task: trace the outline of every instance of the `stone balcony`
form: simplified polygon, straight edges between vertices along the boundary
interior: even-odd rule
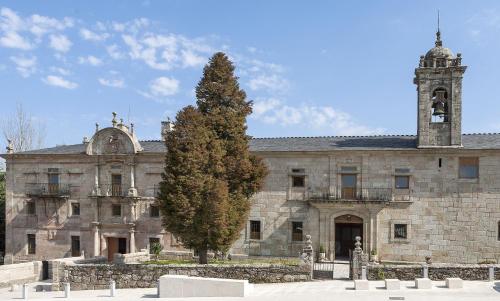
[[[390,202],[397,201],[408,202],[412,200],[411,194],[411,190],[407,189],[379,188],[350,188],[332,187],[329,191],[313,190],[306,192],[306,199],[312,202],[326,202],[349,201],[372,202]]]
[[[58,183],[26,183],[25,187],[26,195],[30,197],[34,197],[57,198],[69,198],[73,194],[75,194],[78,187],[70,184]]]

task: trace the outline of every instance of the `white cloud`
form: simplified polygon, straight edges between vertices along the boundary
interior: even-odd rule
[[[321,129],[326,129],[330,130],[336,135],[363,135],[382,134],[386,130],[382,128],[373,128],[360,124],[348,113],[337,110],[330,106],[313,106],[304,104],[300,106],[289,106],[276,99],[271,98],[258,100],[254,103],[254,111],[252,118],[263,122],[267,124],[273,124],[285,127],[298,125],[316,130]]]
[[[204,64],[207,60],[207,54],[213,52],[213,48],[208,45],[203,39],[190,39],[180,35],[171,34],[167,35],[147,33],[140,38],[134,35],[126,34],[122,35],[122,39],[129,49],[129,57],[135,60],[140,60],[153,69],[162,70],[169,70],[178,67],[196,67]]]
[[[46,84],[58,87],[60,87],[68,89],[74,89],[78,87],[78,84],[67,80],[59,76],[53,75],[49,75],[43,79],[41,80]]]
[[[120,79],[111,79],[99,78],[98,80],[101,85],[110,87],[119,88],[123,88],[124,86],[124,80]]]
[[[250,79],[248,84],[251,89],[255,91],[256,90],[267,90],[273,92],[284,92],[288,90],[289,84],[287,80],[277,74],[273,74],[271,75],[258,75],[257,77]]]
[[[36,68],[37,58],[33,56],[33,57],[29,58],[23,57],[18,57],[12,56],[11,55],[10,60],[14,62],[16,66],[16,70],[21,74],[21,76],[26,78],[35,73],[36,72]]]
[[[73,27],[74,23],[73,19],[66,17],[61,20],[57,20],[57,19],[39,15],[35,14],[30,17],[29,22],[29,31],[33,34],[39,37],[47,33],[57,31],[61,31],[67,28]]]
[[[107,39],[110,35],[107,33],[106,32],[102,33],[97,33],[89,30],[85,28],[81,28],[83,29],[80,29],[80,33],[81,37],[85,40],[96,41],[102,41]]]
[[[177,79],[165,77],[160,77],[151,81],[149,85],[149,92],[140,91],[136,91],[141,95],[147,98],[149,98],[159,102],[164,102],[166,97],[174,95],[179,92],[179,82]]]
[[[72,43],[66,36],[61,34],[57,35],[56,34],[52,34],[48,37],[50,38],[50,47],[57,51],[62,52],[68,52],[72,45]]]
[[[94,66],[98,66],[102,64],[102,60],[94,56],[90,55],[86,57],[78,57],[78,60],[79,64],[88,64]]]
[[[60,74],[66,76],[70,75],[72,73],[69,70],[58,67],[50,67],[50,71],[59,73]]]
[[[23,50],[28,50],[33,48],[33,45],[25,38],[20,35],[16,32],[6,32],[0,39],[0,45],[10,48],[15,48]]]
[[[112,45],[106,47],[106,50],[109,56],[115,60],[124,58],[125,56],[125,54],[119,51],[119,49],[117,45],[116,44],[112,44]]]
[[[158,96],[169,96],[173,95],[177,93],[179,88],[179,81],[173,78],[163,77],[159,77],[151,82],[150,85],[150,90],[153,95]]]

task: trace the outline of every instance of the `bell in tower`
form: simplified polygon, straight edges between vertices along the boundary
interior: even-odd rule
[[[454,147],[462,147],[461,137],[462,93],[462,80],[466,67],[461,64],[462,59],[461,54],[454,55],[452,51],[448,48],[444,47],[441,38],[441,33],[438,26],[436,34],[435,46],[428,51],[425,55],[420,57],[419,65],[415,70],[415,75],[414,82],[417,86],[418,98],[418,124],[417,131],[419,148]]]

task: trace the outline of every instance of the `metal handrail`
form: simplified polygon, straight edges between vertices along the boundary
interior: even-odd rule
[[[326,200],[352,200],[375,201],[389,201],[393,200],[394,193],[392,188],[343,188],[335,187],[329,191],[312,191],[308,192],[309,199]]]
[[[26,183],[25,188],[26,194],[30,196],[70,196],[71,192],[72,185],[64,183]]]

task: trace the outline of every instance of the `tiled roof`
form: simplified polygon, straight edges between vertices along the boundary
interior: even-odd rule
[[[255,138],[250,141],[250,150],[258,152],[298,152],[319,151],[342,150],[399,150],[416,149],[416,136],[412,135],[382,135],[378,136],[337,136],[315,137],[288,137],[266,138]],[[462,137],[463,149],[500,149],[500,133],[486,133],[484,134],[464,134]],[[63,145],[50,148],[28,151],[19,154],[79,154],[85,152],[85,144],[77,144],[75,145]],[[164,152],[166,150],[163,142],[159,140],[149,140],[139,142],[143,148],[143,152],[150,153]]]

